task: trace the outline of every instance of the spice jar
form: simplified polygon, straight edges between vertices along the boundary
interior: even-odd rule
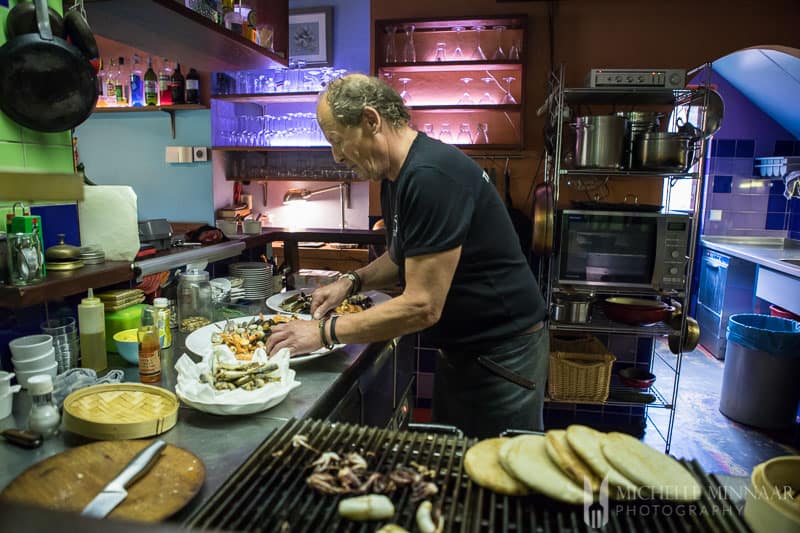
[[[32,400],[32,404],[28,419],[28,426],[30,430],[40,433],[45,438],[54,436],[58,433],[60,424],[60,415],[58,410],[55,406],[52,399],[53,385],[52,378],[49,374],[33,375],[28,380],[28,390]]]
[[[192,269],[180,274],[178,289],[178,315],[179,331],[184,332],[189,332],[211,323],[213,316],[212,291],[209,279],[209,273],[203,270]]]

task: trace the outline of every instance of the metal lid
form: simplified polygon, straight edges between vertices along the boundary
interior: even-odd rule
[[[45,257],[48,262],[71,261],[79,260],[81,255],[79,247],[67,244],[64,243],[65,234],[58,234],[59,244],[49,247],[45,252]]]
[[[209,274],[206,270],[192,269],[187,271],[180,273],[180,280],[183,281],[195,282],[202,281],[209,281]]]
[[[160,298],[154,298],[153,302],[153,306],[159,308],[164,308],[169,306],[169,301],[168,299],[163,297],[158,297]]]

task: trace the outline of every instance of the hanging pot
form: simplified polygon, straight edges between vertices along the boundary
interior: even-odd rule
[[[96,76],[91,65],[78,48],[52,33],[46,0],[35,0],[35,4],[38,32],[16,36],[0,47],[0,109],[17,123],[34,130],[46,132],[58,132],[71,129],[83,122],[92,112],[98,97]]]
[[[534,208],[533,241],[532,251],[535,255],[542,256],[546,256],[552,253],[554,226],[554,191],[552,183],[539,183],[534,190]]]

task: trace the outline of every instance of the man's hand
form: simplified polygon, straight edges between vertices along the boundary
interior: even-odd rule
[[[312,299],[310,309],[312,315],[315,319],[319,319],[326,315],[329,311],[335,308],[344,301],[352,286],[352,281],[346,278],[341,278],[335,282],[316,289],[312,294]]]
[[[291,356],[309,353],[314,351],[322,347],[322,343],[319,331],[319,324],[317,320],[297,320],[289,322],[278,324],[271,327],[272,334],[268,337],[265,348],[270,357],[274,355],[282,348],[289,348]]]

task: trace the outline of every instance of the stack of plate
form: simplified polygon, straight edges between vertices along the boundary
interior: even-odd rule
[[[80,258],[84,264],[101,264],[105,262],[105,255],[103,249],[96,245],[88,245],[80,248]]]
[[[265,299],[273,294],[272,277],[271,265],[261,262],[245,262],[230,265],[229,269],[231,275],[243,280],[242,288],[244,291],[244,298],[250,300]]]

